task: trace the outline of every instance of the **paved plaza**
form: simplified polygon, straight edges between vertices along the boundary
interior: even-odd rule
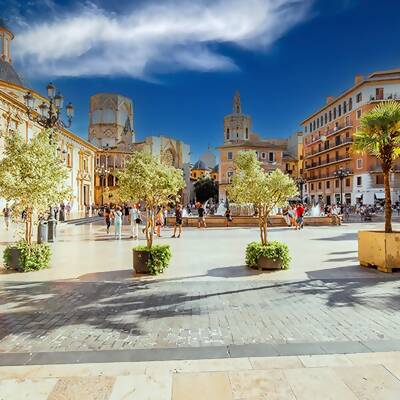
[[[166,229],[158,242],[171,244],[173,255],[171,266],[158,277],[138,276],[133,273],[131,249],[137,242],[129,238],[128,228],[124,226],[124,238],[119,241],[106,234],[102,222],[79,225],[61,225],[57,242],[53,244],[52,269],[21,274],[2,271],[0,279],[0,388],[12,392],[15,378],[22,378],[29,393],[36,386],[43,399],[58,398],[55,394],[83,385],[97,384],[100,399],[124,399],[121,390],[133,390],[131,399],[184,399],[182,392],[189,382],[200,387],[209,382],[215,393],[224,392],[217,399],[259,399],[248,383],[257,380],[259,388],[273,387],[277,394],[274,399],[309,399],[317,373],[321,378],[321,389],[331,387],[335,396],[317,398],[370,399],[394,399],[399,390],[400,356],[399,276],[359,267],[357,259],[357,231],[362,228],[379,229],[381,224],[351,224],[335,227],[306,227],[302,232],[283,227],[270,229],[270,238],[287,242],[293,259],[288,271],[262,272],[251,270],[244,266],[244,250],[247,243],[258,238],[258,230],[254,228],[186,229],[181,239],[172,239],[170,229]],[[367,376],[385,386],[382,397],[364,396],[355,375],[361,381]],[[355,368],[353,361],[358,357],[368,364],[370,356],[374,361],[374,367]],[[11,232],[1,232],[1,248],[14,239]],[[390,354],[390,368],[373,356],[379,353]],[[153,397],[141,397],[141,389],[154,386]],[[132,373],[138,376],[130,385],[120,386]],[[163,371],[159,378],[147,372],[154,367]],[[170,394],[161,396],[159,390]],[[140,390],[136,382],[143,382]]]

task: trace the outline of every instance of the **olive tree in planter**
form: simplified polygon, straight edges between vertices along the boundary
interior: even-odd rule
[[[400,155],[400,103],[395,101],[389,101],[384,103],[380,103],[362,117],[360,123],[360,127],[354,138],[353,148],[356,152],[365,153],[376,157],[380,162],[384,179],[385,203],[385,231],[360,231],[358,236],[359,246],[359,259],[361,266],[373,265],[383,272],[391,272],[393,268],[400,268],[400,232],[394,232],[392,228],[392,209],[390,185],[390,177],[394,166],[394,162]]]
[[[293,179],[278,169],[270,173],[265,172],[257,158],[256,151],[241,151],[238,154],[235,164],[235,172],[228,190],[229,198],[234,202],[240,204],[253,204],[259,220],[260,238],[260,242],[254,242],[249,244],[246,249],[246,264],[250,267],[256,267],[264,269],[288,268],[290,261],[289,251],[287,245],[274,241],[269,242],[267,239],[267,225],[268,217],[275,207],[284,207],[287,203],[288,199],[298,194],[297,187]]]
[[[32,140],[27,141],[19,135],[4,135],[5,146],[4,155],[0,162],[0,193],[9,203],[13,211],[13,217],[20,218],[21,214],[25,212],[24,231],[24,236],[21,241],[6,248],[4,252],[4,264],[8,267],[24,271],[41,269],[49,266],[50,256],[50,249],[48,245],[32,243],[33,226],[38,220],[38,216],[48,210],[50,205],[59,203],[69,196],[70,191],[65,185],[68,174],[67,168],[63,165],[57,154],[57,144],[49,141],[49,130],[40,131]]]
[[[147,273],[154,274],[161,273],[167,267],[171,257],[170,246],[153,245],[156,212],[158,207],[166,205],[172,200],[176,200],[179,192],[183,189],[185,185],[182,171],[174,167],[163,164],[158,157],[154,157],[150,153],[142,151],[138,151],[133,153],[127,162],[124,169],[118,174],[119,182],[119,194],[122,199],[127,201],[142,202],[146,205],[146,222],[145,224],[146,246],[136,246],[133,250],[134,270],[139,273]]]

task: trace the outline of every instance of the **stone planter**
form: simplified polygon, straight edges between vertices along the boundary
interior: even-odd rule
[[[149,274],[149,270],[147,266],[147,261],[149,260],[150,254],[148,251],[144,251],[138,250],[133,249],[133,267],[136,273],[139,274]]]
[[[400,269],[400,232],[385,233],[384,231],[359,231],[358,236],[358,251],[359,261],[361,266],[375,266],[379,271],[386,272],[392,272],[393,269]]]
[[[9,261],[8,259],[7,266],[8,268],[13,269],[18,271],[22,271],[23,270],[21,264],[21,250],[15,247],[11,247],[9,250],[10,254]]]
[[[280,260],[276,260],[270,259],[264,256],[262,256],[258,259],[257,263],[258,269],[261,270],[271,270],[282,269],[282,263]]]

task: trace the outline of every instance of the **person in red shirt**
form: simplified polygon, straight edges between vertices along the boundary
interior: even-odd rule
[[[296,208],[296,230],[298,229],[302,229],[304,225],[304,223],[303,219],[305,210],[302,204],[300,203],[299,203]]]

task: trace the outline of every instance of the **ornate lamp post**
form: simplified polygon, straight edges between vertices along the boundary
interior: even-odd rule
[[[67,123],[63,122],[60,117],[60,114],[63,107],[64,98],[61,93],[56,91],[56,87],[51,82],[46,86],[47,91],[48,103],[44,101],[38,106],[40,113],[34,112],[35,104],[35,97],[28,91],[24,97],[25,104],[28,109],[27,115],[29,119],[46,129],[51,128],[68,128],[71,126],[74,110],[72,103],[68,103],[66,107],[65,106],[67,117]],[[49,140],[52,140],[52,136],[50,136]]]
[[[296,180],[296,182],[299,188],[300,192],[301,203],[302,201],[303,203],[303,188],[305,183],[307,182],[305,178],[301,177],[298,177]]]
[[[103,180],[106,181],[107,179],[107,177],[110,172],[110,170],[103,165],[105,164],[103,164],[99,167],[97,167],[95,171],[97,175],[98,175],[100,179],[101,193],[101,205],[103,205],[104,201],[104,189]]]
[[[340,205],[343,205],[343,179],[350,175],[351,173],[351,171],[346,168],[341,167],[336,171],[332,175],[340,180]]]

